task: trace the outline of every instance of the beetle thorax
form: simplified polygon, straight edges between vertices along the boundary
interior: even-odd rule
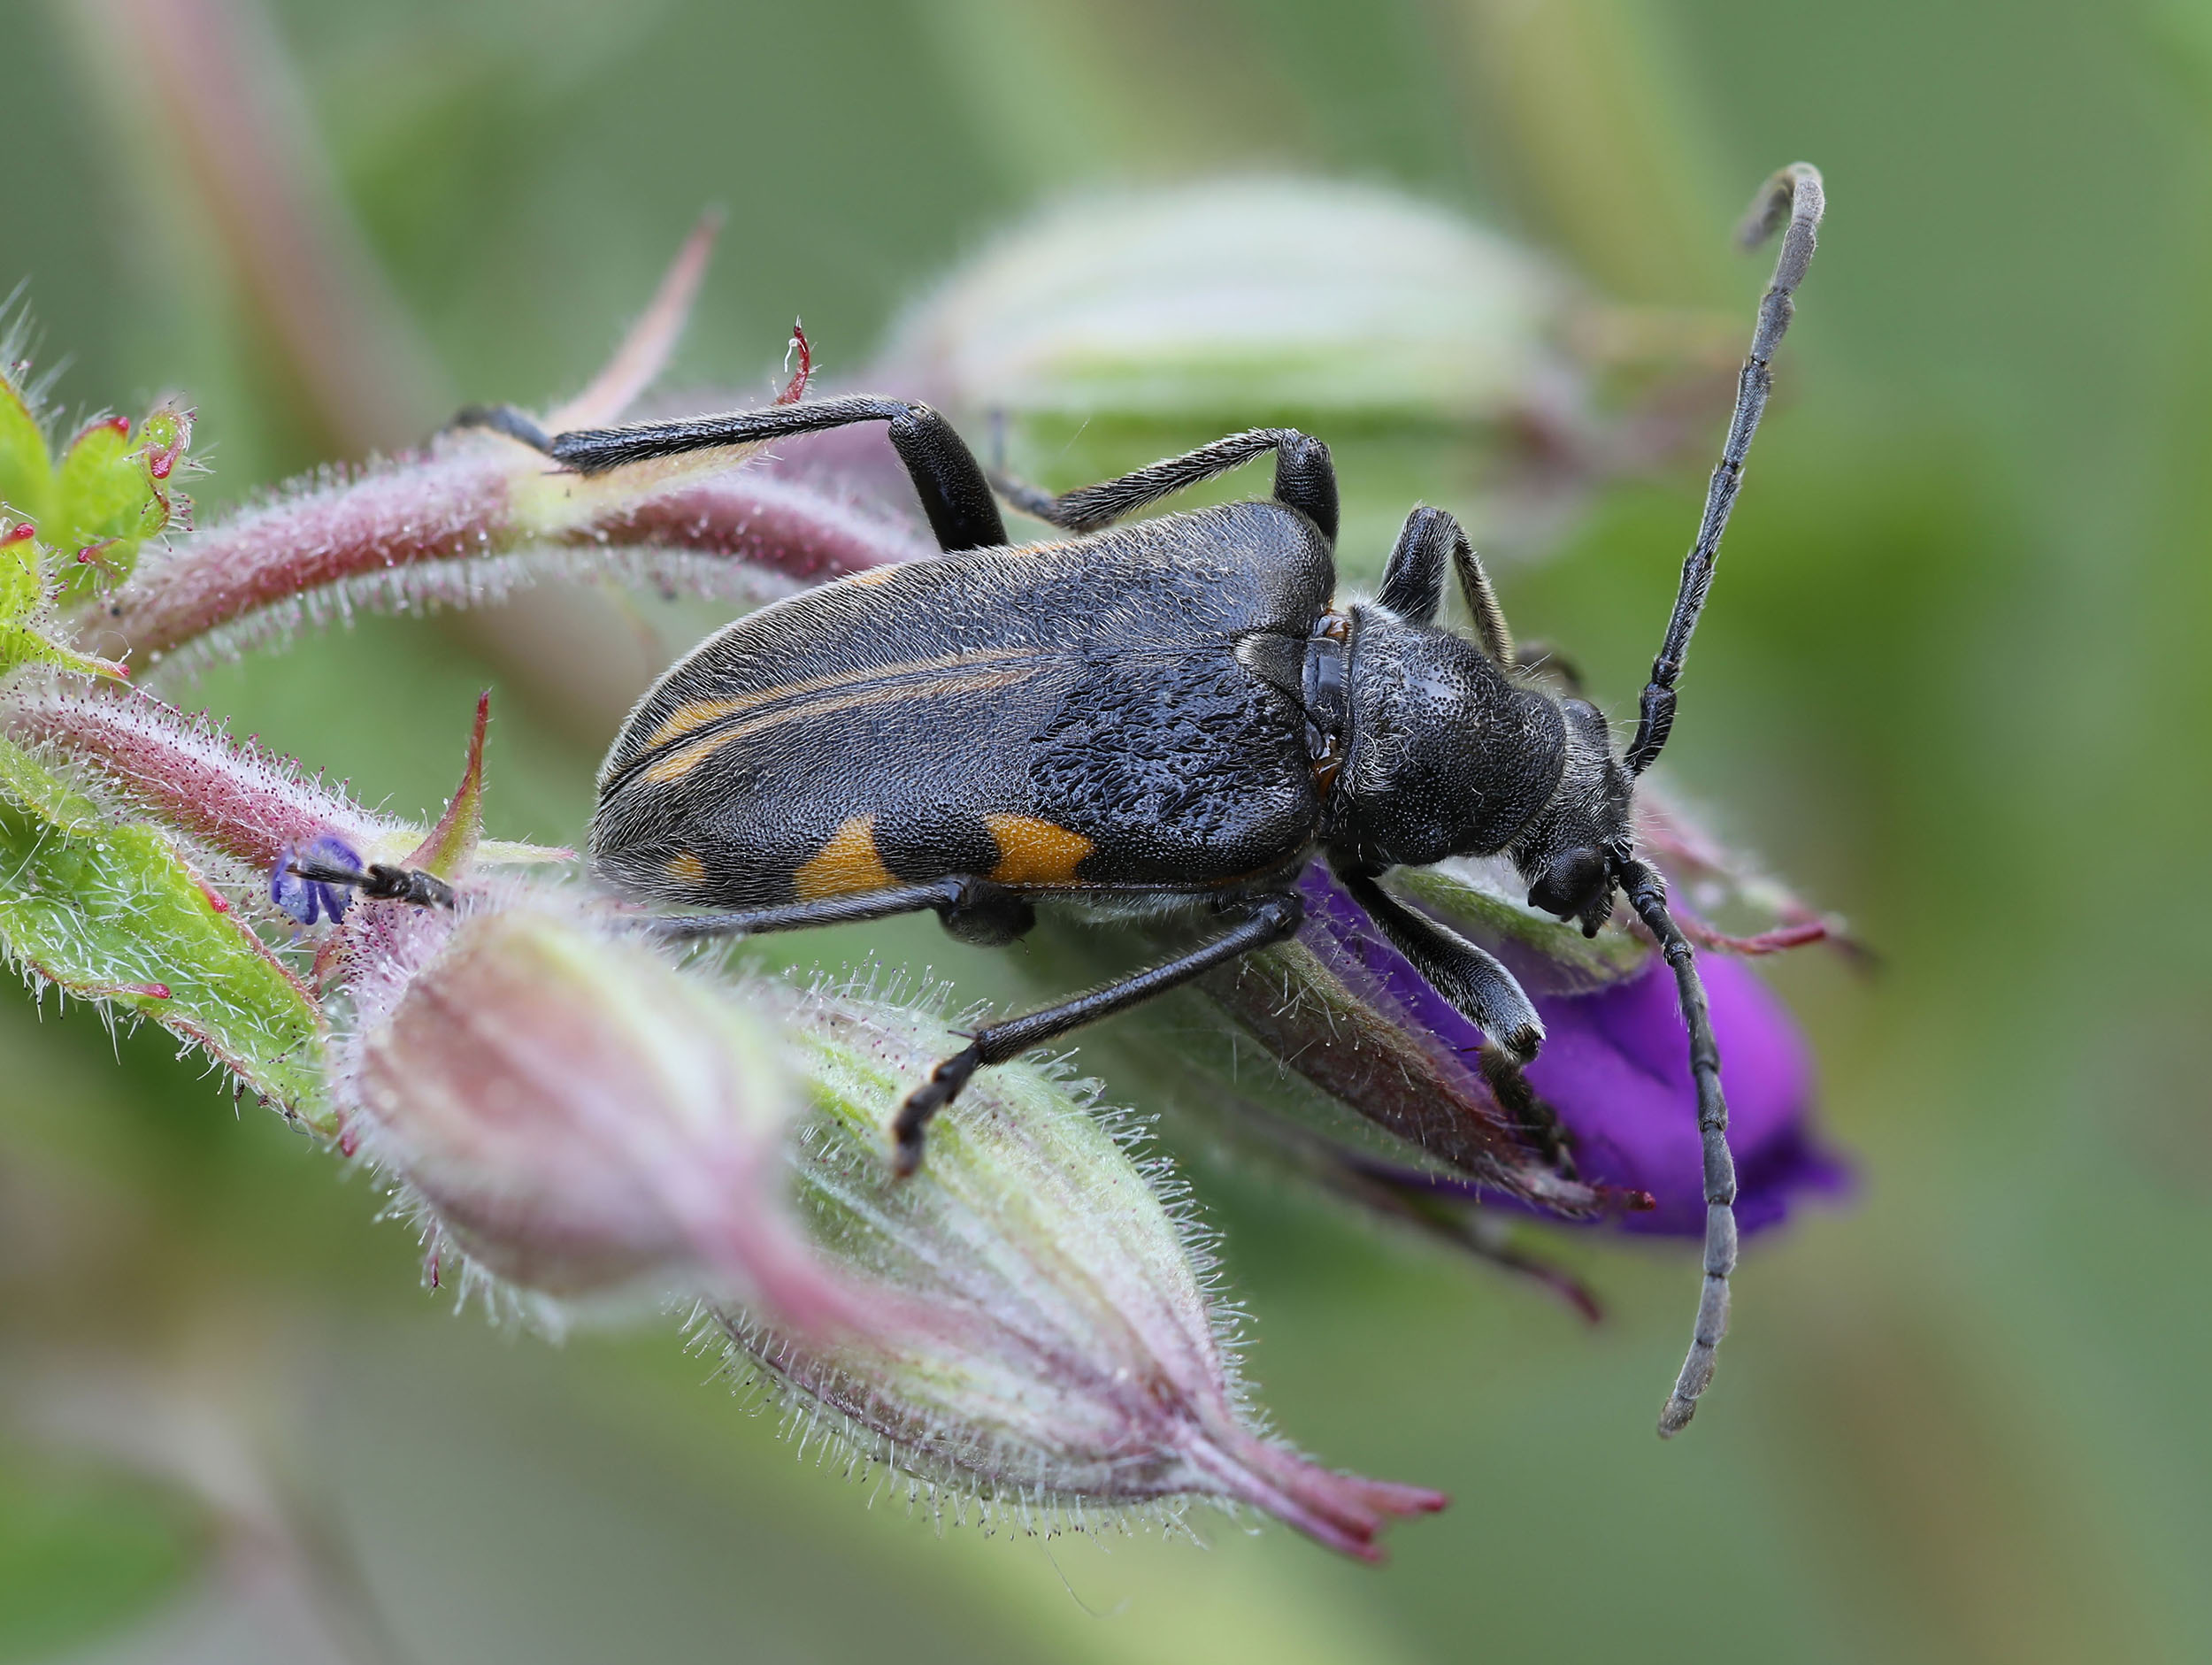
[[[1306,686],[1309,733],[1318,775],[1329,761],[1323,841],[1371,867],[1429,863],[1451,856],[1495,853],[1514,843],[1555,798],[1565,763],[1566,725],[1556,701],[1518,685],[1471,642],[1448,632],[1407,622],[1383,607],[1363,604],[1325,617],[1308,644]]]

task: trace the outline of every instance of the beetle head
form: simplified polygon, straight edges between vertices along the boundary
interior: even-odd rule
[[[1529,905],[1564,919],[1579,921],[1586,936],[1594,936],[1612,912],[1618,859],[1630,849],[1632,781],[1613,755],[1607,721],[1596,707],[1578,697],[1567,697],[1556,702],[1564,726],[1563,763],[1555,793],[1510,845],[1510,856],[1530,886]]]

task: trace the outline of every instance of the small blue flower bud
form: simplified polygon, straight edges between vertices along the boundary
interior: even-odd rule
[[[305,877],[295,869],[303,864],[345,868],[357,872],[362,867],[362,856],[334,834],[324,833],[300,848],[289,843],[283,845],[271,871],[270,898],[277,907],[305,927],[326,918],[334,924],[342,919],[353,898],[350,886]]]

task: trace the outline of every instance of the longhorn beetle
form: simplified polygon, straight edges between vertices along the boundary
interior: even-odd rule
[[[663,676],[629,716],[602,768],[589,844],[597,871],[624,892],[689,911],[660,922],[675,937],[775,932],[933,909],[956,938],[998,945],[1029,931],[1040,899],[1106,911],[1209,912],[1223,928],[1201,947],[1043,1009],[983,1026],[906,1099],[893,1124],[899,1171],[918,1166],[925,1127],[973,1074],[1296,932],[1302,920],[1295,876],[1317,850],[1388,939],[1504,1055],[1513,1082],[1544,1036],[1531,1001],[1497,959],[1392,897],[1378,880],[1392,866],[1506,852],[1530,885],[1529,903],[1596,933],[1623,892],[1673,969],[1689,1038],[1708,1202],[1703,1287],[1691,1348],[1659,1424],[1663,1436],[1686,1425],[1712,1371],[1737,1251],[1733,1173],[1715,1039],[1691,948],[1670,913],[1663,880],[1633,849],[1632,791],[1671,732],[1678,682],[1824,207],[1819,173],[1799,163],[1768,181],[1742,227],[1747,247],[1786,226],[1705,507],[1631,742],[1617,757],[1598,709],[1553,691],[1522,668],[1484,568],[1448,513],[1417,507],[1395,541],[1377,599],[1334,606],[1338,489],[1326,445],[1294,429],[1255,429],[1062,496],[987,477],[957,434],[928,406],[866,395],[549,436],[512,408],[471,408],[457,422],[499,430],[586,476],[662,457],[884,420],[944,555],[856,573],[754,612],[706,640]],[[1114,525],[1159,499],[1272,452],[1272,497]],[[1010,503],[1071,536],[1010,548],[994,488]],[[1474,642],[1436,625],[1448,565],[1474,620]]]

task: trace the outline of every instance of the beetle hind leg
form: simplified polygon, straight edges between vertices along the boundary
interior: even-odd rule
[[[1004,526],[982,469],[950,423],[928,405],[883,398],[854,395],[688,419],[572,431],[549,436],[529,417],[510,406],[469,406],[458,413],[448,427],[485,427],[512,437],[587,476],[649,460],[800,436],[864,422],[882,421],[942,549],[948,552],[1004,544]]]
[[[511,404],[483,405],[465,405],[448,422],[443,432],[473,428],[488,429],[515,440],[549,457],[553,455],[553,441],[544,429],[526,413]]]
[[[935,1066],[928,1080],[904,1101],[891,1124],[896,1172],[911,1175],[921,1164],[926,1125],[936,1114],[955,1101],[979,1068],[1006,1062],[1087,1024],[1125,1009],[1250,952],[1294,935],[1303,919],[1303,902],[1296,892],[1282,892],[1247,898],[1240,906],[1244,917],[1225,933],[1179,956],[1040,1010],[976,1031],[968,1046]]]

